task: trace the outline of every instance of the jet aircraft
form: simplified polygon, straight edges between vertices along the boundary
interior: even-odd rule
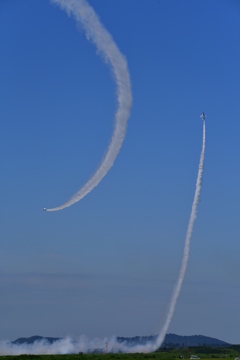
[[[48,208],[43,208],[43,211],[46,211],[47,209]]]
[[[201,116],[199,117],[203,119],[201,120],[205,120],[206,116],[207,117],[204,112],[203,112]]]

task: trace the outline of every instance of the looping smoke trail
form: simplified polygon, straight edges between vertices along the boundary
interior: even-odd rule
[[[51,209],[46,209],[46,211],[56,211],[64,209],[79,201],[95,188],[108,172],[113,165],[118,154],[121,148],[126,135],[127,123],[129,118],[132,105],[132,95],[130,77],[127,62],[123,54],[121,53],[109,32],[104,28],[94,10],[88,3],[86,0],[51,0],[52,2],[57,4],[69,14],[67,15],[73,14],[77,22],[81,23],[86,32],[87,39],[91,41],[96,45],[97,49],[103,56],[112,65],[117,84],[118,102],[118,108],[116,114],[116,120],[115,127],[111,142],[109,146],[108,151],[99,168],[93,176],[69,201],[62,205]]]
[[[190,252],[190,244],[194,226],[194,223],[197,216],[198,206],[200,200],[200,196],[202,187],[202,183],[204,167],[204,162],[206,143],[206,125],[204,119],[203,124],[203,133],[202,150],[200,160],[195,193],[193,204],[186,235],[183,257],[179,274],[178,279],[173,291],[167,316],[165,323],[160,333],[157,338],[154,348],[152,350],[159,348],[163,342],[170,325],[175,309],[176,305],[183,283],[187,268]]]

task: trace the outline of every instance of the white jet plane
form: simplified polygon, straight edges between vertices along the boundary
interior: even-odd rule
[[[48,208],[43,208],[43,211],[46,211],[47,209]]]
[[[206,116],[207,117],[204,112],[203,112],[201,116],[199,117],[203,119],[201,120],[205,120]]]

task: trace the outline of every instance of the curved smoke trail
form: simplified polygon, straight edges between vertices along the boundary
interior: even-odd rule
[[[190,244],[194,226],[195,220],[197,216],[198,206],[200,200],[200,196],[202,187],[202,183],[204,167],[204,162],[206,143],[206,127],[205,120],[203,120],[203,131],[202,150],[200,160],[195,193],[194,200],[192,205],[192,209],[190,217],[185,241],[184,252],[181,265],[179,274],[178,279],[173,291],[167,316],[165,323],[159,335],[158,336],[153,350],[159,348],[163,342],[170,325],[171,321],[173,317],[177,301],[182,287],[186,272],[190,253]]]
[[[94,10],[88,3],[86,0],[51,0],[52,2],[57,4],[69,14],[67,15],[73,14],[77,22],[81,23],[86,32],[87,39],[91,39],[103,56],[112,65],[117,84],[118,100],[118,108],[116,114],[116,120],[115,127],[111,142],[109,146],[108,151],[96,173],[93,176],[71,199],[61,206],[45,210],[48,211],[56,211],[64,209],[79,201],[95,188],[108,172],[113,165],[116,158],[122,146],[126,134],[127,124],[129,118],[132,105],[132,95],[130,77],[127,62],[123,54],[121,53],[109,32],[104,28]]]

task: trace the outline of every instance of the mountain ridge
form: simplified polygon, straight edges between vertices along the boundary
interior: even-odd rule
[[[232,345],[219,339],[201,335],[194,335],[186,336],[178,335],[170,333],[171,334],[167,334],[161,348],[180,348],[180,347],[184,348],[198,346],[223,347],[227,347]],[[157,339],[157,335],[150,336],[146,336],[124,337],[115,337],[119,343],[124,343],[129,346],[143,345],[149,342],[153,342]],[[47,342],[52,345],[54,342],[62,340],[63,338],[48,337],[44,337],[36,335],[27,338],[25,337],[19,338],[11,342],[12,344],[19,345],[27,344],[29,345],[40,341]]]

